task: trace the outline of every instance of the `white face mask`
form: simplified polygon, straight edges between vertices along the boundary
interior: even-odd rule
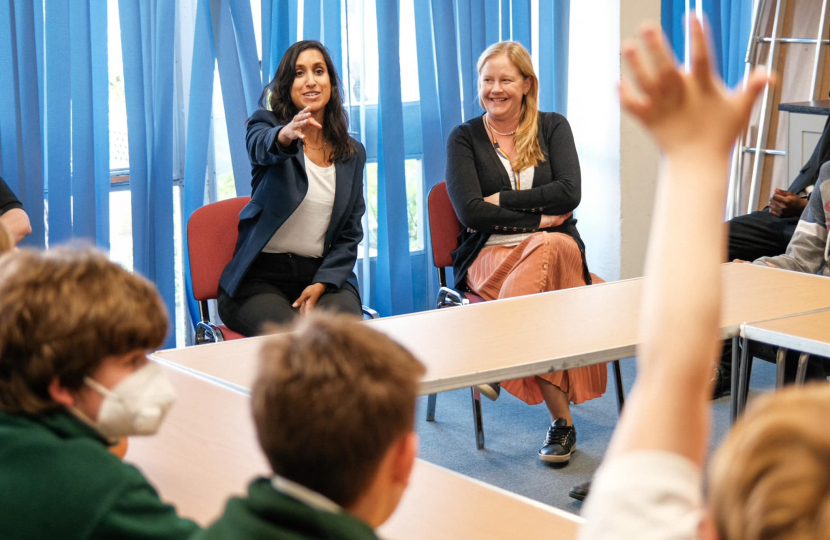
[[[132,435],[153,435],[159,428],[166,414],[171,408],[177,397],[174,387],[160,366],[156,363],[151,361],[121,381],[113,389],[108,389],[89,377],[85,378],[85,383],[104,397],[94,427],[107,438],[114,439]]]

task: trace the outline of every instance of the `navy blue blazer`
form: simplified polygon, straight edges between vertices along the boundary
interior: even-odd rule
[[[252,200],[240,211],[239,234],[234,255],[223,271],[219,284],[232,297],[249,268],[273,235],[298,207],[307,194],[308,182],[302,148],[295,139],[287,150],[277,142],[277,135],[282,127],[272,112],[262,109],[255,112],[248,121],[246,140],[247,148],[252,167]],[[358,246],[363,237],[361,220],[365,210],[363,195],[363,170],[366,159],[365,149],[361,143],[351,139],[358,151],[351,158],[335,164],[336,180],[335,195],[330,223],[326,233],[322,263],[311,283],[327,283],[339,289],[347,281],[358,291],[358,282],[353,270],[357,257]]]

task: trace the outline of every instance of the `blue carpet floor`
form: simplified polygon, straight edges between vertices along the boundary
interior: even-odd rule
[[[419,399],[417,428],[420,438],[420,458],[505,489],[571,512],[579,513],[581,503],[568,497],[569,488],[590,479],[602,460],[618,418],[613,379],[609,366],[608,386],[605,396],[571,408],[577,432],[577,449],[567,466],[547,464],[538,460],[536,454],[544,438],[550,420],[544,404],[529,406],[503,391],[497,403],[482,399],[486,450],[478,451],[475,445],[470,390],[466,389],[438,394],[435,422],[426,422],[426,397]],[[711,448],[717,447],[729,428],[729,397],[712,402],[713,418]],[[774,388],[775,365],[756,360],[753,368],[751,386],[753,392]],[[622,360],[623,378],[628,393],[636,376],[635,358]]]

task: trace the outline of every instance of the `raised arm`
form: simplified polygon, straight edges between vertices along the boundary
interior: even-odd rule
[[[566,118],[560,115],[551,114],[546,119],[546,125],[542,128],[546,131],[544,152],[548,155],[547,162],[539,165],[551,168],[553,182],[525,190],[501,191],[499,204],[508,209],[521,210],[531,208],[540,209],[543,214],[559,215],[571,212],[579,205],[581,197],[581,175],[578,157],[571,128]]]
[[[712,71],[710,58],[699,21],[691,20],[691,73],[683,73],[676,67],[668,47],[655,25],[644,26],[642,37],[648,62],[632,42],[625,45],[623,54],[641,91],[637,92],[627,80],[620,84],[621,105],[644,125],[665,153],[651,232],[642,305],[638,359],[638,380],[616,432],[606,460],[634,450],[660,450],[680,455],[702,466],[708,439],[710,376],[721,342],[719,323],[721,299],[720,262],[725,259],[726,231],[721,217],[726,195],[730,149],[740,131],[746,126],[754,101],[769,79],[766,75],[752,74],[745,91],[728,92]],[[694,211],[694,220],[684,214]]]
[[[537,213],[526,213],[505,208],[485,201],[478,176],[471,139],[463,126],[458,126],[450,134],[447,145],[447,160],[446,181],[449,196],[460,221],[466,227],[486,233],[497,233],[534,232],[540,228],[541,216]]]

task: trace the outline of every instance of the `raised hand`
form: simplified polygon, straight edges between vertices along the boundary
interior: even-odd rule
[[[748,122],[754,102],[761,91],[771,80],[771,76],[756,71],[751,76],[744,90],[729,91],[713,72],[709,52],[700,22],[695,17],[690,21],[691,73],[685,73],[676,66],[673,56],[659,28],[653,23],[642,26],[641,39],[645,49],[644,55],[632,39],[623,45],[623,55],[630,68],[638,90],[627,79],[620,82],[621,105],[646,127],[666,153],[702,147],[708,151],[723,153],[728,152],[738,135]]]
[[[310,107],[306,107],[297,113],[291,121],[281,129],[278,136],[278,140],[281,145],[285,147],[289,146],[295,139],[304,139],[306,131],[311,127],[318,129],[322,129],[322,125],[313,118],[310,111]]]

